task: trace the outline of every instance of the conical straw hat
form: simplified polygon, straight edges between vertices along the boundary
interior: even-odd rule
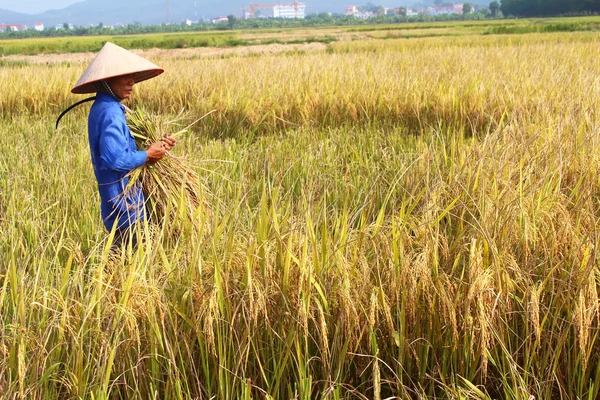
[[[93,83],[103,80],[123,75],[135,74],[134,78],[136,83],[155,77],[164,72],[164,70],[151,62],[127,50],[112,43],[107,42],[92,61],[81,77],[70,92],[77,94],[94,93],[98,90]]]

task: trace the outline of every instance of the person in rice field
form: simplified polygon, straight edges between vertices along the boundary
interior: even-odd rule
[[[134,247],[138,244],[134,224],[145,219],[145,200],[141,188],[132,191],[125,197],[123,193],[129,181],[127,174],[132,170],[142,165],[160,160],[176,143],[176,139],[170,136],[165,137],[161,142],[154,143],[146,150],[138,150],[133,136],[126,123],[125,108],[121,102],[130,98],[135,84],[159,75],[165,71],[149,61],[114,44],[107,42],[89,65],[71,91],[76,94],[96,93],[96,96],[83,101],[95,100],[88,115],[88,136],[92,161],[101,201],[101,213],[104,224],[108,232],[115,230],[113,249],[131,243]]]

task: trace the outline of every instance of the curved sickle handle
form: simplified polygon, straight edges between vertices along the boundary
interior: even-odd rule
[[[59,129],[58,128],[59,123],[63,116],[67,113],[72,109],[79,105],[87,102],[92,101],[96,99],[96,96],[94,96],[80,101],[70,106],[61,113],[58,118],[56,122],[56,126],[55,129]]]

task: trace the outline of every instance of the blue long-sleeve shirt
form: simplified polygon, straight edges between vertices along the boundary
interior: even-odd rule
[[[106,229],[111,230],[115,222],[118,222],[117,229],[122,229],[144,219],[144,197],[141,189],[136,187],[126,199],[122,194],[129,180],[126,176],[130,171],[144,164],[147,158],[146,152],[137,150],[135,141],[126,123],[124,106],[107,94],[99,92],[88,117],[88,135],[91,153],[91,157],[101,199],[101,213]]]

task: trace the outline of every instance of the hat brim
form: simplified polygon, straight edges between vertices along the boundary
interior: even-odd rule
[[[82,94],[95,93],[97,92],[97,88],[95,84],[103,80],[108,80],[117,77],[121,76],[130,75],[130,73],[125,73],[107,77],[87,82],[81,85],[73,87],[71,91],[74,94]],[[143,81],[153,78],[163,73],[165,69],[159,68],[145,71],[134,72],[134,80],[136,84]]]

